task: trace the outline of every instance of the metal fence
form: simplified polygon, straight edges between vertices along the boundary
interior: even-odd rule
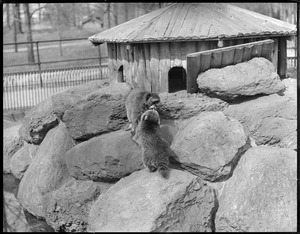
[[[54,40],[17,43],[9,43],[3,44],[3,111],[10,110],[25,109],[33,106],[55,93],[63,90],[89,81],[107,78],[107,52],[106,45],[95,47],[85,38],[78,38],[76,39]],[[28,51],[32,47],[33,57],[30,62]]]

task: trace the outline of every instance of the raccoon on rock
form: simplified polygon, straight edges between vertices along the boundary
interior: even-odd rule
[[[150,172],[154,172],[154,171],[158,170],[162,177],[167,178],[168,174],[170,149],[169,143],[162,138],[160,130],[160,120],[158,112],[154,109],[150,109],[152,110],[148,110],[142,114],[141,118],[136,130],[136,133],[132,139],[142,148],[142,158],[144,166],[148,168]]]

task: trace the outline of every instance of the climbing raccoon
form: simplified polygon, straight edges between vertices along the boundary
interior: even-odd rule
[[[158,94],[150,92],[147,91],[141,88],[133,88],[129,93],[125,100],[125,105],[127,113],[127,117],[129,121],[130,124],[127,130],[131,130],[132,135],[136,134],[135,133],[135,130],[137,126],[141,116],[145,111],[149,109],[150,106],[158,104],[160,101]]]
[[[158,112],[151,106],[152,109],[147,111],[142,114],[141,119],[136,129],[136,133],[132,139],[142,148],[142,158],[144,166],[148,168],[150,172],[154,172],[154,171],[158,170],[162,177],[167,178],[168,174],[169,161],[169,157],[171,149],[170,148],[169,143],[162,138],[160,130],[160,120]]]

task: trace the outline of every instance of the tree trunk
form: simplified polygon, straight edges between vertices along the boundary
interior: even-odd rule
[[[9,13],[10,7],[9,8],[10,4],[6,4],[6,19],[7,25],[9,29],[10,30],[11,30],[10,19],[10,11]]]
[[[33,41],[32,36],[31,24],[31,20],[29,6],[28,2],[23,4],[25,11],[25,24],[27,27],[26,32],[26,36],[27,42],[31,42]],[[28,61],[29,63],[33,63],[35,62],[33,46],[33,43],[28,43],[27,46],[27,51]]]
[[[16,19],[15,19],[16,21],[17,33],[19,33],[23,34],[22,25],[20,14],[20,4],[18,3],[15,4],[16,12]]]
[[[39,23],[41,23],[42,18],[41,11],[40,9],[39,14]],[[38,8],[40,8],[40,3],[38,3]]]
[[[108,22],[108,28],[111,28],[111,24],[110,13],[110,3],[107,3],[107,8]]]
[[[117,4],[119,3],[114,3],[113,7],[114,5],[114,15],[115,25],[118,25],[118,5]]]
[[[60,18],[60,6],[61,8],[60,4],[55,4],[57,12],[57,28],[58,32],[59,40],[63,39],[62,38],[61,31],[60,23],[61,25]],[[60,41],[59,42],[60,56],[63,56],[62,46],[61,41]]]
[[[125,22],[128,21],[128,5],[127,4],[129,3],[124,3],[125,13]]]
[[[77,22],[76,13],[77,15],[75,3],[72,3],[72,14],[73,12],[72,18],[73,22],[73,26],[77,27]]]
[[[16,12],[17,10],[14,4],[13,7],[13,14],[14,18],[12,19],[14,19],[13,23],[14,29],[14,38],[15,48],[15,52],[18,52],[18,44],[16,44],[17,42],[17,14]]]

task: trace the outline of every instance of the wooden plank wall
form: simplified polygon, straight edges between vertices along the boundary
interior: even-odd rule
[[[277,64],[277,57],[275,48],[273,40],[266,40],[254,42],[221,48],[194,53],[187,55],[187,93],[194,93],[198,91],[198,86],[196,80],[199,74],[211,68],[220,68],[224,67],[228,65],[233,65],[237,63],[248,61],[254,57],[264,57],[272,62],[276,62],[276,68]]]
[[[108,43],[107,46],[109,59],[108,64],[109,75],[110,79],[117,79],[119,67],[123,65],[123,76],[125,81],[133,87],[143,87],[147,90],[155,92],[168,92],[169,87],[168,74],[171,68],[176,67],[183,67],[187,73],[187,88],[189,92],[197,92],[196,79],[200,71],[206,70],[212,67],[221,67],[226,65],[239,63],[247,60],[251,57],[260,55],[269,56],[269,47],[263,46],[260,41],[253,49],[253,45],[242,46],[238,46],[233,50],[229,47],[218,49],[217,42],[217,41],[191,41],[187,42],[172,42],[150,43],[138,43],[134,44],[118,43]],[[224,41],[224,46],[231,46],[262,39],[244,39]],[[274,39],[273,55],[270,59],[277,68],[278,40]],[[203,52],[200,56],[195,56],[195,52],[201,52],[213,49],[217,50],[212,53]],[[190,55],[192,52],[194,55]]]
[[[118,70],[123,64],[123,70],[124,80],[133,87],[140,86],[138,87],[143,87],[147,90],[155,92],[168,92],[168,73],[172,67],[182,67],[187,71],[187,54],[201,50],[205,50],[217,48],[217,42],[199,42],[173,42],[151,43],[139,43],[135,44],[115,43],[108,43],[107,45],[109,58],[108,63],[109,75],[110,79],[118,79]]]

